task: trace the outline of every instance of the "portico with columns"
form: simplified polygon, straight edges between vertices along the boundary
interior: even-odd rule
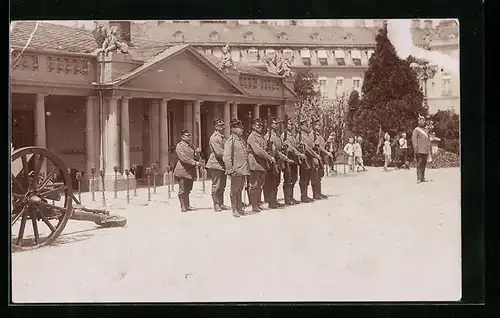
[[[261,71],[252,74],[235,71],[222,70],[190,46],[180,45],[165,50],[141,65],[126,56],[114,53],[102,58],[89,55],[79,56],[88,68],[83,75],[75,70],[75,74],[57,71],[57,74],[42,74],[50,69],[49,64],[54,53],[41,50],[23,52],[29,63],[21,68],[15,68],[12,73],[13,143],[15,148],[32,145],[48,148],[60,156],[68,168],[84,172],[82,189],[88,189],[92,180],[91,173],[95,168],[94,180],[99,180],[99,171],[105,172],[105,190],[114,191],[115,169],[118,189],[126,188],[125,171],[137,167],[147,168],[155,164],[158,172],[157,185],[167,182],[165,172],[176,164],[175,146],[180,139],[179,132],[186,127],[191,131],[193,144],[201,149],[204,159],[209,157],[208,139],[213,132],[212,120],[222,118],[226,123],[226,134],[229,134],[229,121],[236,116],[245,123],[250,113],[254,117],[266,117],[268,108],[274,116],[283,116],[283,106],[285,101],[292,103],[296,99],[290,83],[281,77],[271,74],[263,76]],[[141,178],[136,168],[136,175],[130,174],[131,187]],[[30,65],[32,55],[36,56],[41,67]],[[248,79],[255,80],[263,85],[248,86]],[[99,62],[105,62],[103,71],[99,73]],[[101,183],[96,181],[93,188],[98,190]],[[29,80],[38,77],[36,82]],[[62,55],[60,60],[66,61]]]

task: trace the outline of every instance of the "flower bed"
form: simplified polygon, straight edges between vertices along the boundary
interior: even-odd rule
[[[460,167],[460,158],[457,154],[440,149],[439,149],[437,153],[432,156],[432,162],[427,165],[428,168],[434,169],[441,168]],[[416,163],[414,159],[410,163],[410,167],[416,167]]]

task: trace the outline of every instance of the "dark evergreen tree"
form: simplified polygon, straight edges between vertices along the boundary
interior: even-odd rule
[[[426,116],[427,112],[423,106],[423,94],[420,90],[416,72],[410,66],[411,58],[403,60],[398,57],[394,48],[387,36],[387,28],[385,24],[376,37],[376,49],[369,61],[369,67],[365,74],[362,90],[362,101],[353,115],[352,130],[354,134],[362,136],[364,140],[363,149],[363,154],[368,164],[380,164],[381,155],[377,153],[381,132],[387,132],[393,137],[398,133],[403,132],[410,133],[416,125],[418,113]]]
[[[353,90],[349,96],[349,98],[347,104],[348,109],[347,113],[346,122],[347,129],[352,132],[353,126],[353,119],[354,115],[358,108],[360,104],[360,96],[358,92],[359,91]]]

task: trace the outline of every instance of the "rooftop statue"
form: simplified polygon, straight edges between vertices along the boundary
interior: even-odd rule
[[[117,32],[118,28],[115,26],[109,28],[100,23],[96,22],[95,28],[92,32],[95,40],[98,46],[95,52],[96,54],[103,53],[106,55],[109,52],[116,52],[125,54],[129,54],[129,49],[127,44],[119,40]]]
[[[221,63],[220,66],[221,70],[223,70],[230,69],[235,70],[235,66],[230,52],[230,47],[226,44],[222,49]]]
[[[279,57],[277,62],[276,69],[277,74],[286,78],[288,78],[293,76],[293,73],[291,69],[291,62],[288,58],[284,57]]]

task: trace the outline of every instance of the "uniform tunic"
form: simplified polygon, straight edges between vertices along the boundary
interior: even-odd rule
[[[248,151],[244,140],[240,137],[233,134],[225,141],[223,158],[226,169],[226,173],[231,177],[231,185],[230,196],[237,196],[237,200],[241,200],[240,196],[244,186],[245,176],[249,176],[250,172],[248,160]]]
[[[428,157],[431,153],[431,143],[430,139],[429,132],[426,128],[416,127],[412,134],[412,142],[414,150],[415,155],[417,160],[417,181],[425,181],[425,170],[427,163]]]
[[[284,171],[284,177],[283,188],[289,188],[293,189],[294,186],[298,179],[298,168],[299,158],[302,154],[298,149],[299,144],[297,139],[293,135],[291,132],[287,132],[286,140],[285,137],[285,133],[282,133],[281,137],[283,141],[283,145],[287,145],[287,154],[290,159],[294,161],[295,164],[289,164],[289,169]]]
[[[260,191],[265,181],[266,172],[269,166],[268,163],[274,158],[268,154],[265,149],[267,145],[266,141],[262,135],[254,131],[252,131],[248,137],[247,142],[249,152],[248,159],[249,157],[250,172],[251,170],[249,181],[250,184],[249,189],[250,192],[256,191]]]
[[[225,141],[225,136],[216,130],[209,139],[210,155],[206,165],[206,168],[211,170],[212,185],[211,189],[212,197],[214,204],[223,204],[223,198],[225,187],[226,187],[227,177],[225,173],[225,168],[223,160],[224,147]]]
[[[179,159],[174,170],[174,176],[178,178],[183,178],[192,180],[196,178],[196,168],[195,153],[195,149],[192,145],[187,143],[184,141],[180,141],[176,147],[176,153]]]

